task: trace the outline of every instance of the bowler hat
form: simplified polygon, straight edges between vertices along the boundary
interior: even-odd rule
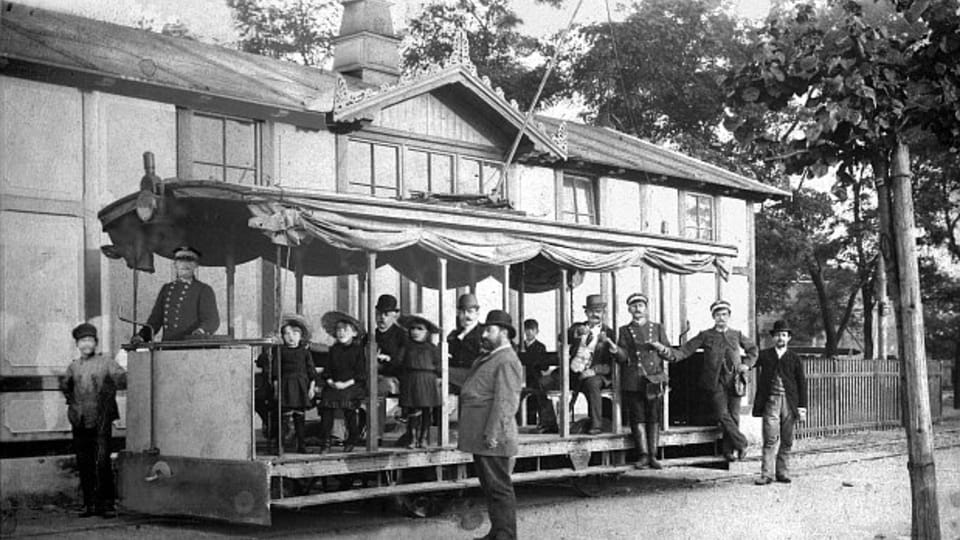
[[[726,309],[729,313],[731,310],[731,306],[729,302],[721,299],[717,299],[710,307],[710,312],[712,316],[716,311],[722,309]]]
[[[584,304],[584,309],[605,308],[607,304],[604,300],[602,295],[598,294],[587,295],[585,306]]]
[[[174,260],[187,260],[198,261],[201,257],[201,253],[196,249],[186,245],[175,248],[173,251]]]
[[[338,311],[329,311],[322,316],[321,320],[321,324],[325,332],[334,338],[336,335],[336,328],[338,323],[344,322],[353,326],[357,332],[358,336],[364,334],[362,326],[359,320],[345,313]]]
[[[305,342],[309,342],[312,334],[311,328],[305,317],[299,314],[284,314],[281,319],[282,320],[281,329],[287,326],[292,326],[300,329],[302,334],[302,340]]]
[[[376,311],[382,312],[399,311],[398,299],[394,296],[389,294],[382,294],[378,299],[375,307]]]
[[[458,310],[463,310],[473,308],[480,308],[477,298],[474,294],[468,293],[462,295],[458,298],[457,307]]]
[[[424,314],[418,313],[416,314],[412,314],[401,316],[398,322],[402,327],[408,329],[415,324],[423,324],[430,333],[439,333],[439,327],[432,322]]]
[[[774,324],[772,329],[769,331],[770,335],[774,335],[780,332],[786,332],[792,336],[792,331],[786,321],[782,320],[777,320]]]
[[[75,341],[87,337],[92,337],[98,340],[98,333],[96,327],[91,324],[84,322],[75,327],[72,331],[72,336]]]
[[[647,305],[649,305],[649,300],[646,294],[637,292],[630,295],[627,299],[626,304],[629,306],[636,302],[642,302]]]
[[[510,314],[502,310],[491,310],[487,315],[487,317],[482,326],[487,326],[494,325],[499,326],[508,330],[508,335],[511,340],[516,336],[516,330],[513,324]]]

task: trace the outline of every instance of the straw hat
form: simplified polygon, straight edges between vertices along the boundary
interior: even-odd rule
[[[336,337],[336,328],[338,323],[345,322],[351,325],[356,329],[358,336],[364,334],[362,326],[359,320],[345,313],[338,311],[329,311],[322,316],[321,320],[321,324],[326,333],[332,337]]]
[[[300,314],[292,313],[290,314],[284,314],[281,318],[282,323],[281,328],[288,326],[292,326],[301,330],[303,342],[309,342],[312,335],[312,330],[310,325],[304,316]]]
[[[402,327],[409,330],[410,326],[414,324],[423,324],[430,333],[439,333],[439,327],[432,322],[422,313],[418,313],[401,316],[398,322]]]

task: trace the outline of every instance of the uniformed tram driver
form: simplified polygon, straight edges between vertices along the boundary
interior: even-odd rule
[[[195,276],[199,263],[200,251],[185,245],[174,250],[174,263],[177,279],[162,286],[146,324],[131,340],[134,344],[152,340],[161,333],[163,341],[173,341],[194,338],[215,333],[220,324],[219,314],[214,293],[210,286],[197,280]]]

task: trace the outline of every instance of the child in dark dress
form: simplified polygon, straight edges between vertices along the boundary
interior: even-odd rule
[[[355,318],[340,312],[333,311],[325,314],[322,319],[324,329],[336,339],[336,343],[330,348],[328,356],[322,365],[321,379],[326,383],[319,404],[322,421],[321,452],[328,450],[336,410],[342,410],[347,432],[347,437],[344,442],[344,451],[349,452],[353,450],[356,444],[360,444],[360,433],[357,414],[366,394],[365,385],[367,366],[366,351],[359,336],[360,332],[360,323]]]
[[[305,424],[305,411],[311,406],[316,387],[316,371],[312,356],[307,346],[311,332],[305,319],[298,315],[289,315],[284,317],[281,332],[283,344],[274,348],[270,374],[271,385],[275,389],[273,393],[279,397],[284,429],[283,439],[286,443],[293,435],[296,443],[296,452],[302,453],[306,451],[304,438]],[[265,353],[258,358],[257,363],[261,368],[265,368],[268,360]],[[271,437],[276,437],[276,431],[271,429]],[[289,428],[292,423],[293,430]]]
[[[399,364],[397,368],[400,374],[400,404],[407,419],[407,431],[397,444],[411,448],[422,448],[431,424],[430,417],[432,409],[441,405],[441,397],[437,381],[441,371],[441,361],[440,350],[430,339],[432,335],[439,332],[438,327],[421,315],[408,315],[401,318],[401,325],[408,329],[410,340],[401,351]]]

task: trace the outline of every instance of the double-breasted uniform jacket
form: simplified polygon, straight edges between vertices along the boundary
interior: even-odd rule
[[[608,343],[605,343],[596,345],[589,369],[593,369],[597,375],[609,376],[612,371],[614,356],[610,351],[610,347]],[[580,339],[576,335],[577,328],[580,327],[588,326],[586,322],[574,324],[568,331],[569,355],[572,360],[575,357],[581,345]],[[605,334],[611,343],[616,339],[616,334],[614,330],[605,324],[601,324],[601,332]]]
[[[661,324],[649,321],[642,324],[632,322],[619,328],[618,344],[619,352],[617,359],[623,366],[621,373],[621,389],[624,391],[641,392],[645,391],[647,382],[666,382],[663,366],[663,359],[658,352],[647,344],[656,342],[671,347]]]
[[[784,395],[795,418],[799,415],[798,408],[807,408],[807,392],[805,375],[801,359],[797,354],[787,348],[782,357],[778,358],[775,348],[769,348],[760,352],[757,360],[756,367],[758,371],[756,392],[752,414],[757,417],[762,416],[764,407],[770,395],[775,374],[779,374],[784,388]]]
[[[195,279],[188,281],[178,279],[162,286],[146,325],[138,334],[145,340],[149,341],[162,330],[162,340],[167,341],[183,340],[199,328],[207,334],[214,334],[220,325],[219,314],[214,293],[210,286]]]
[[[745,363],[749,368],[753,366],[757,359],[758,349],[752,340],[739,331],[729,328],[722,332],[712,328],[700,332],[693,338],[685,343],[678,349],[674,349],[671,353],[672,360],[681,360],[694,354],[698,349],[703,348],[704,352],[704,363],[698,381],[698,386],[702,389],[713,391],[718,385],[727,388],[732,382],[732,378],[740,363]],[[741,360],[740,351],[741,347],[745,353],[746,358]]]
[[[475,360],[480,357],[481,351],[481,341],[483,329],[481,325],[478,324],[460,340],[459,336],[462,329],[455,329],[448,334],[447,339],[450,357],[449,367],[462,368],[470,368]]]
[[[113,421],[119,418],[119,411],[116,400],[116,391],[126,386],[126,373],[115,360],[98,353],[88,358],[80,358],[73,360],[60,380],[60,388],[66,399],[68,406],[68,418],[72,426],[79,428],[95,429],[109,433]]]
[[[458,450],[480,455],[509,457],[518,454],[518,431],[515,415],[518,409],[523,380],[520,360],[511,346],[504,346],[477,359],[471,368],[461,389],[460,398],[461,411]],[[488,448],[484,442],[489,440],[495,440],[498,444],[493,448]]]

